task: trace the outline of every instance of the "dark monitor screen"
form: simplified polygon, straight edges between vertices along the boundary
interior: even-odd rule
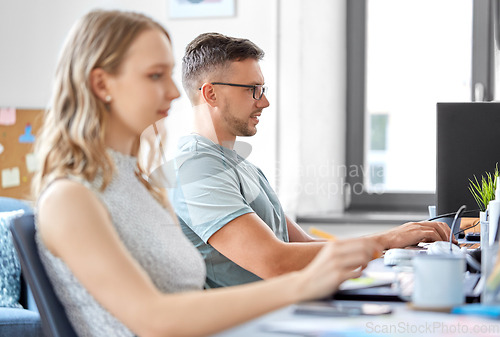
[[[468,210],[475,210],[479,208],[469,189],[469,179],[473,179],[474,175],[479,179],[488,172],[493,174],[497,161],[500,166],[500,103],[492,102],[470,102],[466,103],[437,103],[437,187],[436,191],[437,201],[437,213],[442,214],[457,211],[460,206],[465,204]],[[468,214],[465,216],[479,217],[479,210],[473,214]]]

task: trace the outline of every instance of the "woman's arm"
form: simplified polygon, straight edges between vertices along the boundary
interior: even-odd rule
[[[360,266],[364,268],[370,260],[373,252],[382,248],[372,240],[361,239],[326,244],[316,258],[302,271],[290,273],[267,281],[241,286],[206,291],[172,294],[163,294],[154,285],[147,274],[133,258],[121,241],[112,224],[106,209],[92,192],[78,183],[66,180],[57,180],[47,189],[38,203],[38,226],[43,242],[52,253],[63,260],[81,283],[100,304],[135,333],[141,336],[201,336],[215,333],[281,307],[298,301],[326,296],[336,290],[343,281],[360,275],[360,271],[353,271]]]

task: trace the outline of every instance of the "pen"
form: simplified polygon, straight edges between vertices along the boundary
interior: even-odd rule
[[[333,235],[318,229],[314,227],[311,227],[309,230],[310,233],[316,236],[326,239],[330,241],[334,241],[337,240],[336,236]],[[381,257],[383,255],[378,252],[374,252],[372,259],[376,259]]]
[[[334,241],[337,239],[336,236],[333,235],[318,229],[314,227],[311,227],[309,230],[310,233],[314,235],[330,241]]]

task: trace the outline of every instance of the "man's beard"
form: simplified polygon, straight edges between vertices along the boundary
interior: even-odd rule
[[[251,136],[255,135],[257,131],[256,128],[250,129],[248,121],[250,117],[244,119],[240,119],[235,116],[231,115],[231,107],[228,103],[222,111],[222,115],[224,120],[232,129],[232,130],[237,132],[237,136]]]

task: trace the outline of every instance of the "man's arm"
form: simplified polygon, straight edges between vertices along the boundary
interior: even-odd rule
[[[294,221],[286,215],[285,214],[288,233],[290,243],[291,242],[324,242],[328,240],[322,239],[318,239],[314,238],[309,235]]]
[[[266,224],[254,213],[247,213],[231,221],[211,236],[208,241],[215,249],[238,265],[264,279],[270,278],[304,268],[316,255],[323,246],[325,242],[318,242],[296,241],[288,243],[280,241]],[[445,223],[437,222],[410,222],[381,233],[367,236],[364,239],[377,241],[384,249],[405,247],[423,241],[428,242],[445,240],[449,237],[450,229]],[[297,225],[292,221],[287,221],[287,225],[292,229],[292,234],[289,233],[289,241],[306,238],[307,234]]]
[[[434,222],[425,221],[421,222],[410,222],[394,228],[390,230],[365,237],[372,238],[378,241],[385,249],[396,248],[401,248],[412,245],[418,244],[420,242],[449,241],[450,229],[446,223],[442,222]],[[327,240],[311,238],[300,226],[287,216],[286,218],[287,225],[290,242],[323,242]],[[453,238],[454,243],[458,242]]]
[[[324,244],[320,242],[314,242],[286,243],[279,240],[268,226],[254,213],[247,213],[229,222],[210,237],[208,241],[215,249],[238,265],[264,279],[266,279],[290,272],[303,269],[317,254]]]

